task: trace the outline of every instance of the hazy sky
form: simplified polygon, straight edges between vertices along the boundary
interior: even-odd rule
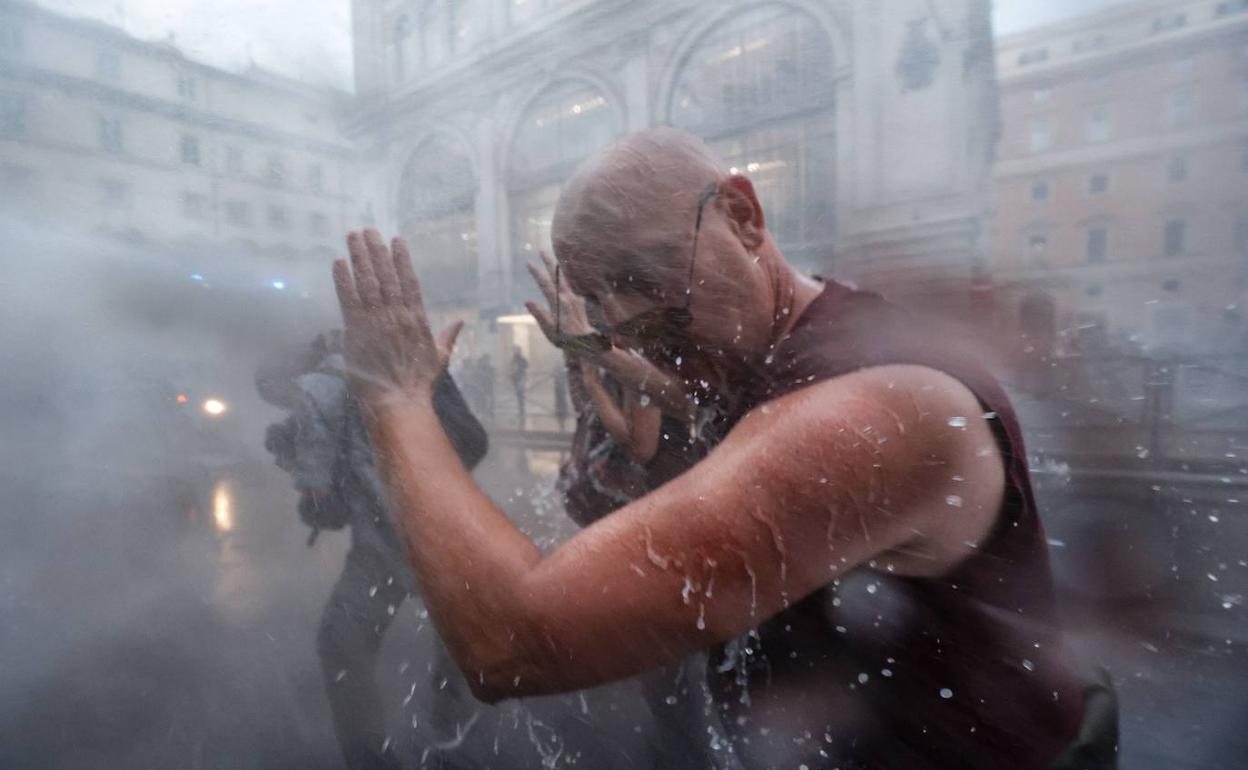
[[[261,66],[303,79],[349,88],[351,75],[350,0],[40,0],[42,5],[68,14],[87,16],[123,26],[133,35],[158,40],[173,34],[178,45],[192,58],[232,69],[244,68],[252,59]],[[995,18],[998,33],[1009,33],[1113,5],[1123,0],[997,0]],[[876,0],[852,0],[856,2],[872,2]]]

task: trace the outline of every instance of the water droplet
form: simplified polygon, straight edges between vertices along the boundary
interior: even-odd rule
[[[860,684],[866,684],[869,680],[869,675],[865,673],[858,673],[857,679]]]
[[[679,701],[675,695],[670,695],[665,698],[665,703],[668,705],[674,705]]]
[[[370,598],[376,595],[378,590],[378,586],[374,585],[369,588],[368,594]]]
[[[947,495],[945,499],[946,504],[952,507],[962,507],[963,501],[961,497],[957,495]]]
[[[887,678],[892,678],[893,674],[892,670],[888,668],[881,669],[881,675]]]
[[[968,423],[967,418],[963,416],[953,416],[948,419],[947,423],[950,427],[961,428],[965,428]]]
[[[878,589],[878,584],[873,583],[868,585],[866,589],[869,594],[875,594]]]
[[[1025,658],[1022,662],[1023,667],[1030,672],[1035,670],[1035,666],[1033,662]]]
[[[953,696],[953,691],[948,688],[942,688],[939,692],[940,697],[943,699],[951,699]]]

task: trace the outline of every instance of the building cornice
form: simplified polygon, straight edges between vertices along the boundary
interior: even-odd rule
[[[1005,67],[998,61],[998,84],[1003,92],[1072,76],[1082,78],[1099,69],[1111,69],[1132,65],[1143,59],[1155,58],[1158,52],[1171,49],[1189,49],[1241,34],[1248,30],[1248,13],[1197,26],[1193,26],[1138,40],[1123,45],[1077,54],[1071,54],[1023,67],[1011,66]],[[1038,40],[1039,44],[1053,36]],[[998,52],[1003,49],[999,43]]]
[[[310,151],[345,158],[354,154],[349,145],[313,139],[294,133],[270,128],[260,123],[225,117],[182,103],[155,98],[113,87],[99,81],[67,75],[46,69],[0,59],[0,76],[44,88],[56,88],[69,95],[89,100],[110,108],[126,109],[158,115],[189,125],[238,135],[287,147],[296,147]]]

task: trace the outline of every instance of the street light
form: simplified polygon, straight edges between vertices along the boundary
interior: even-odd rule
[[[220,416],[226,412],[228,407],[222,400],[215,398],[210,398],[203,401],[202,408],[204,413],[212,417],[216,417]]]

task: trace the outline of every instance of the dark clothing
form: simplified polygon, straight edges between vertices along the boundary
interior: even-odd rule
[[[518,416],[518,427],[524,429],[526,421],[526,394],[527,384],[528,360],[521,355],[517,354],[512,357],[510,376],[517,404]]]
[[[294,414],[294,454],[291,470],[298,490],[331,490],[351,529],[352,543],[341,575],[322,615],[318,636],[318,650],[336,732],[348,769],[398,768],[385,734],[385,713],[375,679],[375,668],[382,639],[396,612],[416,586],[397,525],[388,509],[361,411],[346,382],[341,355],[331,355],[316,370],[298,379],[300,399]],[[435,739],[446,742],[474,718],[476,705],[437,634],[432,640],[431,690],[434,694],[434,729],[441,732]],[[435,386],[433,405],[442,425],[465,466],[471,469],[484,457],[489,443],[484,429],[469,410],[452,379],[445,375]]]
[[[1005,392],[978,362],[880,296],[829,283],[753,378],[754,386],[715,426],[721,437],[752,407],[810,385],[865,368],[891,364],[919,364],[950,374],[976,394],[983,412],[959,417],[990,420],[1006,468],[1006,493],[995,528],[975,552],[944,576],[923,578],[890,574],[885,562],[857,568],[765,622],[759,628],[717,649],[712,656],[712,687],[747,767],[936,768],[1045,768],[1074,740],[1083,712],[1083,686],[1072,667],[1059,632],[1045,540],[1032,491],[1021,428]]]
[[[669,481],[690,467],[705,454],[704,446],[692,438],[690,427],[678,419],[662,415],[659,440],[655,455],[646,465],[636,464],[608,432],[587,397],[577,417],[569,460],[561,469],[560,476],[566,511],[579,526],[587,526],[602,517]],[[603,386],[618,403],[622,400],[622,389],[611,377],[603,376]]]
[[[391,560],[362,546],[350,549],[341,574],[322,613],[317,639],[317,648],[334,726],[348,769],[400,768],[387,735],[385,709],[376,684],[375,670],[383,638],[401,605],[411,596],[400,576],[397,580]],[[434,743],[448,743],[473,724],[478,707],[466,681],[439,637],[430,627],[430,657],[426,690],[434,697],[431,729]]]
[[[366,548],[387,558],[405,589],[413,589],[411,573],[396,524],[386,506],[384,491],[374,463],[373,453],[359,407],[348,386],[341,355],[336,354],[327,357],[315,371],[298,378],[299,403],[292,415],[295,428],[292,474],[300,491],[333,489],[347,510],[344,519],[351,526],[352,548]],[[455,449],[467,467],[472,468],[484,457],[488,447],[488,436],[468,407],[454,381],[448,374],[436,383],[433,400],[434,408]]]

